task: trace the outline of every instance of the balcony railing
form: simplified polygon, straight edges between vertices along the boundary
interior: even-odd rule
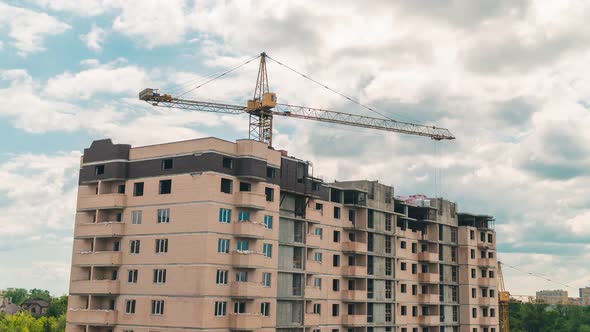
[[[77,280],[71,282],[70,289],[70,294],[97,294],[101,295],[108,294],[115,294],[119,293],[119,280]]]
[[[323,298],[321,289],[317,287],[306,287],[305,290],[305,297],[308,298]]]
[[[235,195],[235,202],[236,206],[241,207],[256,209],[264,209],[266,204],[266,197],[264,194],[253,192],[237,192]]]
[[[437,261],[439,260],[439,256],[438,253],[428,252],[420,252],[418,255],[418,259],[421,261]]]
[[[100,222],[98,223],[80,223],[76,225],[75,230],[75,237],[118,237],[122,236],[124,227],[124,223],[120,222]]]
[[[263,255],[262,254],[250,251],[236,251],[238,250],[232,252],[232,264],[239,268],[259,268],[270,265],[272,261]]]
[[[427,315],[423,316],[420,316],[418,321],[420,325],[431,326],[440,325],[440,316],[436,315]]]
[[[367,267],[365,266],[343,266],[342,269],[342,274],[346,276],[362,276],[367,274]]]
[[[435,273],[419,273],[419,282],[424,283],[438,283],[440,282],[439,277],[439,275]]]
[[[250,221],[237,221],[233,223],[233,228],[235,236],[240,237],[247,238],[260,239],[264,237],[264,233],[266,229],[264,224]]]
[[[367,252],[367,243],[352,241],[347,241],[342,243],[342,250],[345,252]]]
[[[366,326],[367,322],[367,316],[365,315],[343,315],[342,317],[341,324],[347,326]]]
[[[322,272],[322,266],[321,262],[320,262],[313,260],[308,259],[306,262],[306,272],[309,273],[318,273]]]
[[[367,291],[365,290],[344,290],[340,293],[342,294],[342,299],[346,301],[358,301],[365,300],[366,302],[367,296]]]
[[[233,314],[229,314],[230,318],[230,328],[233,330],[259,330],[262,326],[262,318],[266,318],[259,314],[253,314],[249,313],[241,314],[235,314],[231,313]]]
[[[304,317],[304,325],[309,326],[318,326],[320,323],[320,315],[318,314],[310,313],[306,313]]]
[[[122,260],[122,256],[121,252],[117,251],[99,251],[95,252],[79,252],[73,254],[72,263],[74,265],[87,265],[104,266],[121,265]]]
[[[104,310],[96,309],[98,310],[86,309],[73,309],[69,308],[67,315],[67,321],[72,324],[97,325],[115,325],[117,321],[117,310]]]
[[[120,209],[126,206],[126,194],[102,194],[100,195],[96,195],[79,197],[77,209],[80,210],[111,209]]]
[[[311,234],[307,234],[306,240],[306,244],[309,246],[314,247],[320,247],[322,239],[321,238],[319,235]]]
[[[232,282],[230,288],[231,293],[231,297],[236,298],[244,298],[267,297],[273,297],[273,292],[271,287],[264,287],[262,283],[258,282]]]

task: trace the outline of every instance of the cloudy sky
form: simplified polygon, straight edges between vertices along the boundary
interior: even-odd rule
[[[276,118],[274,145],[314,164],[314,172],[328,181],[367,178],[396,186],[396,194],[442,195],[459,203],[460,210],[495,215],[500,261],[566,283],[574,295],[577,287],[590,286],[590,85],[590,28],[587,23],[590,7],[588,1],[466,0],[358,1],[228,1],[26,0],[20,1],[0,0],[0,229],[0,287],[49,288],[55,295],[67,292],[79,159],[82,150],[94,139],[110,137],[117,143],[140,145],[209,136],[233,140],[247,136],[247,117],[205,114],[155,108],[137,101],[137,93],[144,87],[155,87],[176,93],[189,90],[210,75],[238,65],[262,51],[395,119],[448,127],[457,137],[456,141],[436,143],[428,139]],[[278,93],[279,101],[369,115],[374,115],[270,62],[268,66],[271,89]],[[221,80],[215,81],[188,94],[194,98],[243,104],[253,92],[257,63],[251,63]],[[539,289],[554,289],[563,287],[511,269],[505,269],[507,288],[514,294],[530,294]]]

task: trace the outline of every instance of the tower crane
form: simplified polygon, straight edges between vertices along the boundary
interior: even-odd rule
[[[499,318],[500,332],[509,332],[509,310],[510,294],[505,288],[504,280],[501,266],[502,264],[499,260],[497,263],[497,270],[499,293],[498,291],[499,312],[500,316]]]
[[[321,84],[275,60],[263,52],[258,56],[237,67],[214,78],[218,78],[255,59],[260,58],[257,80],[253,98],[248,101],[246,106],[202,101],[181,98],[181,96],[174,97],[170,94],[160,93],[158,89],[146,88],[139,93],[139,99],[147,102],[154,106],[183,109],[188,110],[232,114],[249,114],[249,138],[260,141],[272,146],[273,116],[278,116],[310,120],[400,133],[428,137],[436,141],[456,139],[448,129],[394,120],[384,116],[380,118],[353,114],[309,107],[278,103],[276,93],[270,92],[266,64],[267,58],[319,84]],[[374,112],[378,112],[352,99],[332,90],[334,92]]]

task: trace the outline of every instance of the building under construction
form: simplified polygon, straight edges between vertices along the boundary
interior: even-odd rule
[[[67,326],[68,332],[229,331],[311,331],[499,332],[496,239],[492,217],[459,212],[457,204],[440,198],[398,197],[392,186],[366,180],[326,183],[310,174],[309,163],[257,140],[239,140],[235,143],[215,138],[193,140],[137,147],[102,140],[93,142],[81,159]]]

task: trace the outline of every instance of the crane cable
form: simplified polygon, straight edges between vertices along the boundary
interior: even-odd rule
[[[176,98],[179,98],[213,81],[226,75],[234,71],[251,62],[261,57],[258,54],[256,57],[252,58],[241,64],[221,73],[221,74],[217,75],[206,81],[189,90],[184,92],[179,95],[176,96]]]
[[[564,286],[571,289],[579,289],[577,288],[569,285],[556,280],[551,279],[546,276],[540,274],[529,272],[507,264],[503,262],[499,262],[502,266],[506,266],[523,273],[531,275],[531,276],[546,280],[547,281]]]
[[[324,88],[360,106],[365,109],[375,113],[381,116],[386,119],[396,122],[399,122],[369,106],[368,106],[353,98],[333,89],[322,83],[300,72],[277,60],[273,58],[268,55],[266,55],[267,58],[282,66],[291,71],[303,77]],[[421,122],[413,121],[419,123]]]

